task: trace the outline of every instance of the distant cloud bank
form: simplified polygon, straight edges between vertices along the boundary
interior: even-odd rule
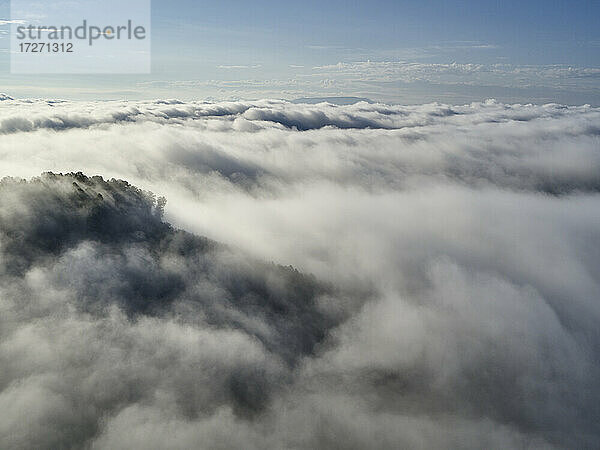
[[[428,63],[417,61],[372,61],[368,60],[324,65],[311,67],[289,66],[294,69],[288,78],[264,79],[259,74],[245,73],[247,78],[196,80],[149,81],[138,83],[139,93],[174,92],[186,96],[193,95],[217,95],[223,98],[246,98],[283,97],[289,99],[301,97],[344,97],[351,96],[368,98],[387,103],[414,104],[437,101],[453,104],[469,103],[493,97],[505,103],[523,102],[540,104],[553,102],[575,105],[589,104],[600,107],[600,68],[562,65],[527,65],[458,63]],[[254,69],[261,66],[218,66],[222,69],[238,69],[242,74],[244,69]]]

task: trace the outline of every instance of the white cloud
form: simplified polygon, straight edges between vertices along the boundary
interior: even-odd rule
[[[187,98],[196,98],[203,95],[224,99],[282,98],[291,99],[302,97],[342,97],[355,96],[388,103],[418,103],[437,101],[456,104],[485,100],[491,96],[505,102],[586,104],[600,105],[598,90],[600,82],[600,69],[595,67],[577,67],[558,65],[537,66],[533,65],[440,63],[409,62],[394,60],[343,62],[313,67],[290,66],[294,76],[272,79],[261,77],[232,80],[173,80],[141,82],[137,86],[140,92],[152,93],[163,92],[167,95],[182,95]],[[261,66],[218,66],[224,70],[258,68]],[[488,48],[489,44],[469,43],[453,43],[454,46],[481,46]],[[446,51],[452,45],[439,46]],[[447,54],[442,58],[449,59]]]
[[[192,264],[183,255],[145,251],[149,234],[105,233],[122,237],[125,243],[105,248],[101,237],[86,236],[73,248],[49,255],[21,275],[14,273],[31,254],[20,250],[40,219],[32,247],[70,242],[51,237],[66,210],[69,224],[78,223],[50,182],[30,198],[18,190],[0,195],[1,275],[10,282],[0,284],[0,446],[89,446],[93,448],[533,448],[593,447],[600,437],[597,421],[600,388],[600,108],[547,105],[511,105],[490,101],[459,106],[438,104],[391,106],[363,102],[348,106],[293,104],[282,101],[205,102],[50,102],[40,100],[0,102],[0,175],[35,177],[43,171],[82,171],[120,179],[167,197],[166,216],[175,226],[229,244],[233,253],[294,266],[332,289],[315,307],[282,325],[253,298],[230,304],[218,283],[198,283],[204,270],[227,279],[250,272],[260,279],[266,272],[242,259],[220,257]],[[145,286],[150,298],[167,270],[185,277],[186,294],[174,290],[175,307],[168,314],[139,314],[137,320],[128,319],[127,308],[141,307],[133,301]],[[302,332],[326,330],[324,340],[288,365],[281,361]],[[82,294],[92,305],[105,302],[112,306],[100,311],[80,311]],[[185,296],[192,292],[214,299],[199,309]],[[239,408],[243,400],[260,406],[250,413]],[[335,324],[322,329],[316,319],[327,317]],[[267,277],[269,287],[278,290],[279,277]],[[127,295],[130,280],[143,280]],[[61,189],[79,195],[69,181]],[[281,336],[291,336],[286,345],[276,345]],[[230,322],[206,322],[214,315]]]
[[[262,67],[261,65],[220,65],[216,68],[223,69],[256,69]]]
[[[421,81],[448,84],[486,85],[506,87],[515,87],[540,86],[559,88],[571,87],[584,88],[597,88],[600,81],[600,68],[589,68],[554,65],[546,66],[519,66],[504,64],[460,64],[455,62],[446,64],[386,61],[381,62],[365,61],[364,62],[342,63],[314,67],[317,76],[328,75],[373,82],[390,82],[394,81],[409,82]]]
[[[19,24],[23,24],[27,22],[23,20],[18,20],[16,19],[12,20],[6,19],[0,19],[0,25]]]

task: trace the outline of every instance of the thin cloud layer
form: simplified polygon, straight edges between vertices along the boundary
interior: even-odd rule
[[[208,98],[234,98],[238,99],[280,97],[291,99],[305,97],[328,97],[349,95],[402,104],[435,101],[454,103],[480,101],[491,96],[508,103],[524,101],[538,103],[558,102],[574,105],[588,102],[598,107],[600,100],[599,93],[600,68],[591,66],[553,65],[479,64],[451,62],[455,59],[464,60],[464,56],[450,54],[454,52],[490,51],[494,49],[494,45],[467,41],[459,41],[425,48],[405,49],[391,59],[389,54],[375,60],[368,59],[352,61],[347,60],[357,56],[358,49],[348,49],[348,54],[339,63],[309,67],[290,65],[291,72],[285,78],[267,79],[237,66],[239,78],[217,79],[158,80],[140,81],[133,89],[137,95],[154,96],[159,92],[165,95],[177,95],[192,99],[201,96]],[[312,50],[332,50],[332,46],[308,46]],[[444,63],[428,63],[422,61],[433,60],[448,61]],[[591,47],[592,43],[580,43]]]
[[[433,104],[408,107],[361,103],[346,106],[294,104],[278,101],[187,103],[178,101],[81,103],[8,99],[0,104],[0,173],[8,177],[0,187],[0,447],[183,448],[595,448],[600,440],[600,303],[600,110],[589,106],[507,105],[491,101],[460,106]],[[39,174],[46,172],[86,172],[66,175]]]

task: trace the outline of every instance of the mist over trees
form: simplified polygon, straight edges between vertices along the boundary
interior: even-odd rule
[[[598,108],[555,105],[509,105],[491,101],[466,105],[296,104],[274,100],[211,103],[162,100],[151,102],[75,102],[7,99],[0,103],[0,172],[11,177],[0,181],[0,448],[356,448],[595,448],[600,439],[600,303],[600,141]]]

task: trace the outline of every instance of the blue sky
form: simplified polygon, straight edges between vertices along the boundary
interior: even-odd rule
[[[1,34],[0,84],[9,95],[97,98],[147,98],[152,97],[211,98],[239,98],[315,96],[366,96],[381,101],[412,103],[437,100],[454,103],[493,97],[504,101],[582,103],[600,104],[600,45],[600,1],[464,1],[347,1],[335,0],[326,2],[229,1],[154,0],[152,7],[152,74],[135,76],[10,76],[8,60],[8,36]],[[10,18],[9,2],[1,0],[0,17]]]

